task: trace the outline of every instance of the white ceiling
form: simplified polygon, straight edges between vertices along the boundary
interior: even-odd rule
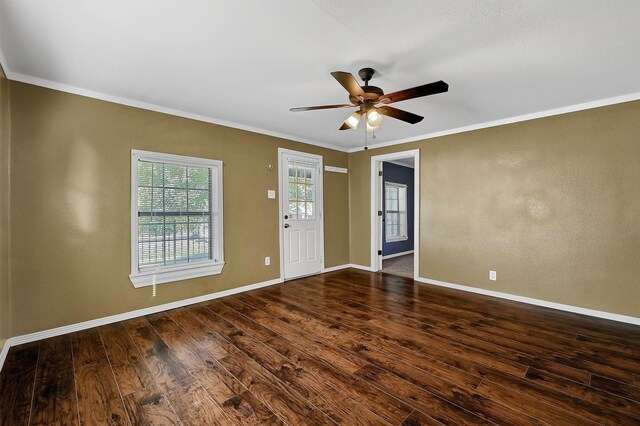
[[[376,144],[386,144],[515,120],[596,105],[640,98],[640,0],[543,0],[513,1],[440,0],[436,1],[384,0],[274,0],[270,1],[158,0],[0,0],[0,58],[9,78],[100,98],[347,150],[363,146],[364,131],[337,131],[351,110],[342,109],[291,113],[289,107],[346,103],[347,93],[328,73],[335,70],[356,72],[368,65],[379,71],[372,83],[390,92],[442,79],[450,84],[450,92],[393,105],[427,117],[415,126],[386,118],[377,134]]]

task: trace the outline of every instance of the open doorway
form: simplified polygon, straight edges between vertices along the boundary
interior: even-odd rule
[[[414,278],[418,276],[418,272],[419,180],[419,150],[401,152],[372,157],[372,198],[371,243],[372,269],[409,278]]]

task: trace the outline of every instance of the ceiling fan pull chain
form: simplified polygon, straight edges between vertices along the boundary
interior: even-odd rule
[[[365,126],[363,126],[364,128],[365,137],[364,150],[368,150],[367,141],[367,127],[366,125],[368,117],[368,110],[365,114]]]

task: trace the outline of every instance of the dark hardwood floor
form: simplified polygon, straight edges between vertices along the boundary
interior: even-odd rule
[[[159,424],[286,424],[290,425],[311,424],[525,424],[582,425],[589,424],[640,425],[640,327],[622,324],[420,284],[397,276],[369,273],[351,269],[293,281],[246,293],[11,348],[0,377],[0,413],[2,424],[36,425]]]

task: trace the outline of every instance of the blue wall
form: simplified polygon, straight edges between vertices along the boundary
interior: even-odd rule
[[[414,169],[390,163],[383,162],[383,181],[403,184],[407,185],[408,233],[408,239],[404,241],[399,241],[387,243],[385,240],[385,228],[383,225],[383,256],[413,250],[414,248]],[[383,185],[383,206],[384,204],[384,183]]]

